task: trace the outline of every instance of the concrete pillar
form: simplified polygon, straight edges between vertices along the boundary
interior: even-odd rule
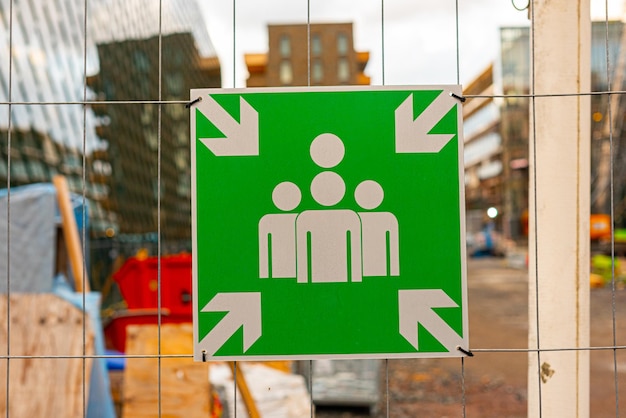
[[[553,349],[589,346],[589,268],[590,96],[567,97],[538,97],[531,101],[530,171],[529,304],[529,348]],[[590,92],[590,17],[589,0],[533,0],[532,7],[531,53],[532,57],[531,92],[539,94]],[[589,417],[589,351],[546,351],[529,355],[528,417]]]

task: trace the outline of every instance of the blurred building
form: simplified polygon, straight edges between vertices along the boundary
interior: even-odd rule
[[[528,27],[509,27],[500,29],[500,53],[498,59],[465,87],[464,95],[511,96],[506,98],[481,97],[468,99],[464,106],[466,202],[468,217],[468,228],[470,232],[480,229],[489,207],[496,207],[499,212],[497,226],[508,238],[523,239],[527,233],[525,221],[528,207],[529,161],[529,98],[512,96],[530,94],[530,44]],[[626,101],[619,95],[612,95],[611,121],[608,110],[607,96],[593,95],[591,99],[592,141],[592,179],[591,183],[592,213],[609,213],[609,136],[613,137],[614,156],[626,155],[618,150],[626,148],[626,134],[623,121],[626,114]],[[591,81],[592,91],[624,90],[624,77],[626,73],[626,56],[621,46],[626,44],[626,35],[623,22],[592,22]],[[626,226],[626,165],[617,158],[614,165],[615,215],[617,226]],[[607,74],[607,44],[611,72]],[[612,80],[612,88],[608,84],[608,79]]]
[[[522,218],[528,207],[528,150],[529,102],[527,98],[513,97],[505,99],[494,99],[492,95],[524,95],[529,93],[529,56],[528,28],[502,28],[500,32],[500,54],[496,63],[488,66],[479,76],[466,86],[464,94],[486,96],[468,99],[463,108],[464,119],[466,202],[468,222],[468,230],[472,232],[480,230],[487,217],[487,209],[491,207],[498,209],[497,227],[508,237],[521,239],[524,235]]]
[[[84,2],[77,0],[66,1],[63,8],[56,7],[45,1],[12,2],[12,26],[9,19],[10,1],[0,0],[0,102],[13,102],[12,106],[0,104],[0,187],[4,189],[10,176],[10,185],[15,186],[38,182],[48,182],[56,174],[66,175],[71,190],[82,193],[83,159],[85,154],[85,165],[107,171],[99,157],[108,144],[98,137],[95,130],[97,118],[92,111],[80,105],[64,104],[82,101],[89,98],[84,89],[85,59],[85,44],[82,25],[76,24],[84,17]],[[91,221],[91,226],[99,231],[115,225],[116,219],[114,214],[101,210],[100,202],[109,193],[105,186],[88,180],[85,189],[91,212],[95,214]],[[87,68],[94,64],[88,59]],[[57,104],[41,104],[52,101]],[[39,104],[24,104],[32,101]]]
[[[191,32],[170,34],[142,39],[97,44],[100,67],[98,74],[88,78],[88,86],[98,94],[98,99],[108,103],[96,105],[93,111],[105,121],[98,128],[98,133],[107,140],[106,159],[111,167],[110,175],[100,178],[111,192],[103,201],[104,206],[118,214],[119,231],[124,234],[144,234],[158,230],[159,185],[160,181],[160,200],[161,234],[164,240],[190,240],[191,228],[191,173],[189,131],[189,113],[184,104],[168,104],[160,106],[154,102],[120,105],[111,101],[143,101],[158,100],[160,94],[165,101],[187,101],[190,88],[207,87],[221,87],[220,65],[217,57],[200,57]],[[159,48],[165,58],[159,67]],[[163,82],[159,85],[159,69]]]
[[[6,185],[10,170],[10,183],[14,186],[36,182],[48,182],[57,172],[67,176],[71,191],[82,194],[84,176],[92,231],[95,236],[114,236],[156,233],[159,181],[162,235],[164,239],[190,239],[190,194],[189,115],[183,104],[156,104],[152,101],[188,100],[189,88],[220,87],[219,62],[195,0],[89,0],[85,22],[85,2],[81,0],[65,0],[60,8],[45,0],[12,1],[13,20],[9,22],[9,0],[0,0],[0,102],[12,102],[11,106],[0,104],[0,184]],[[94,105],[82,106],[84,100],[98,102]],[[87,26],[86,40],[84,22]]]
[[[364,72],[369,59],[369,52],[358,52],[354,50],[353,31],[353,23],[330,23],[328,24],[314,24],[268,25],[268,53],[245,54],[245,61],[249,75],[247,82],[247,87],[280,86],[304,86],[311,85],[370,85],[370,79]]]

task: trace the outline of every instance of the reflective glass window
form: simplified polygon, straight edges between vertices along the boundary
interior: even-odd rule
[[[291,64],[289,61],[283,61],[280,65],[279,75],[281,83],[284,85],[288,85],[292,83],[293,79],[293,72]]]
[[[343,33],[339,33],[337,39],[337,50],[339,55],[344,55],[344,56],[348,54],[348,37]]]
[[[291,44],[290,39],[288,35],[282,35],[279,41],[279,45],[280,53],[282,57],[289,57],[291,54]]]
[[[349,81],[350,77],[349,63],[347,59],[345,58],[340,58],[338,61],[338,79],[340,83],[345,83]]]

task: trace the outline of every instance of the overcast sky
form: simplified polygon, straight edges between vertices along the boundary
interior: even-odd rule
[[[380,85],[384,83],[389,85],[456,84],[458,79],[465,85],[497,57],[498,28],[505,26],[528,26],[527,11],[516,11],[511,0],[459,0],[458,37],[459,72],[457,76],[456,0],[309,0],[310,22],[354,22],[355,49],[370,52],[370,60],[366,70],[374,85]],[[247,74],[243,58],[244,53],[267,52],[267,23],[307,23],[307,0],[235,0],[235,7],[232,1],[216,0],[201,0],[200,4],[207,22],[208,30],[221,62],[223,87],[244,87]],[[621,17],[623,0],[608,0],[609,17],[617,18]],[[592,17],[605,19],[605,0],[592,0]],[[524,7],[528,0],[514,0],[517,7]],[[384,67],[383,62],[383,24],[384,28]],[[233,55],[233,32],[235,36],[235,46]],[[235,21],[233,26],[233,7],[235,11]]]

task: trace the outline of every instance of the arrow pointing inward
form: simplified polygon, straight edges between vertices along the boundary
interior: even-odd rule
[[[462,344],[463,340],[446,322],[437,315],[433,308],[444,308],[459,307],[442,289],[427,289],[425,290],[399,290],[399,322],[400,334],[412,344],[415,348],[419,350],[418,338],[418,323],[420,324],[450,352],[456,349],[456,347]]]
[[[402,102],[395,112],[395,133],[396,153],[438,153],[454,136],[454,134],[429,134],[431,129],[456,105],[456,100],[443,92],[441,92],[429,106],[415,119],[413,116],[413,94],[410,94],[406,100]]]
[[[238,122],[214,99],[209,95],[205,95],[197,104],[197,109],[223,133],[227,137],[223,138],[199,138],[202,143],[217,156],[259,156],[258,112],[240,96],[240,122]]]
[[[202,312],[228,312],[224,318],[202,339],[198,345],[199,350],[205,350],[208,355],[213,355],[239,328],[243,327],[243,352],[247,351],[262,335],[261,328],[261,294],[258,292],[237,292],[233,293],[218,293],[202,310]]]

